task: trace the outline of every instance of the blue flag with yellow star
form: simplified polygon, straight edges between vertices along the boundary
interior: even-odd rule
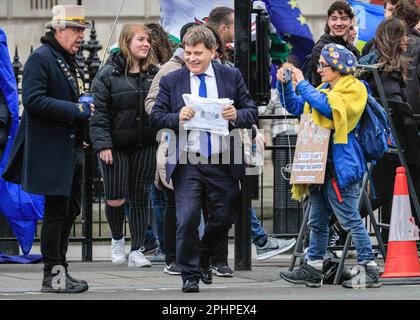
[[[275,27],[280,36],[288,43],[291,50],[291,54],[297,56],[302,65],[306,56],[311,53],[315,43],[314,42],[313,37],[305,18],[302,14],[299,8],[296,0],[263,0],[266,5],[267,10],[270,16],[271,22]]]
[[[359,1],[348,0],[349,4],[353,7],[355,14],[358,20],[358,31],[357,42],[356,47],[361,51],[366,43],[375,37],[376,30],[378,26],[384,19],[384,11],[383,6],[371,4],[369,4]]]

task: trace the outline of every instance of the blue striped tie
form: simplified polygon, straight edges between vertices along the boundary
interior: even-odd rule
[[[207,132],[200,131],[200,152],[202,156],[209,157],[211,154],[211,133]],[[206,74],[200,74],[196,76],[200,79],[199,94],[199,96],[202,97],[207,98],[207,89],[205,81],[205,78]]]

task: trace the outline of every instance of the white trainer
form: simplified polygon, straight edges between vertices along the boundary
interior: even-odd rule
[[[124,250],[125,243],[125,239],[123,238],[120,240],[116,240],[112,239],[111,248],[111,257],[112,263],[120,265],[126,262],[126,256]]]
[[[152,263],[147,259],[145,257],[141,251],[142,250],[136,250],[138,251],[134,251],[130,252],[128,262],[128,267],[151,267]]]

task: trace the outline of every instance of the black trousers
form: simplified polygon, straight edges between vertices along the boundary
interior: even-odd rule
[[[67,266],[66,255],[69,241],[69,237],[76,217],[80,214],[81,208],[83,173],[83,149],[78,147],[75,151],[75,160],[72,186],[70,196],[59,196],[45,195],[45,202],[44,217],[41,230],[41,251],[43,258],[43,262],[45,266],[44,271],[50,271],[56,265]]]
[[[222,263],[226,263],[227,265],[228,255],[228,247],[229,237],[228,239],[229,230],[227,230],[217,241],[211,255],[211,265],[215,267]],[[208,208],[203,208],[205,224],[207,222],[210,215],[210,212]]]
[[[167,198],[167,205],[165,210],[164,219],[164,228],[165,250],[165,254],[166,264],[169,265],[173,262],[176,262],[176,217],[175,198],[173,190],[165,189],[165,191]]]

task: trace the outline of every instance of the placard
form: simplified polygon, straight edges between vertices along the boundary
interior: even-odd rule
[[[323,184],[325,177],[327,156],[328,154],[328,147],[331,131],[331,130],[319,126],[314,123],[310,114],[301,115],[300,123],[291,175],[290,184]]]

